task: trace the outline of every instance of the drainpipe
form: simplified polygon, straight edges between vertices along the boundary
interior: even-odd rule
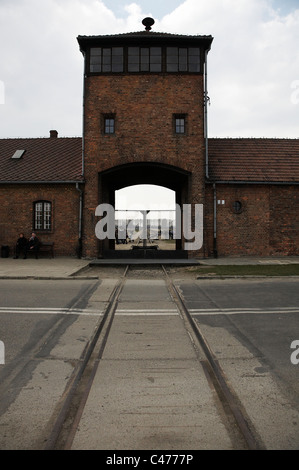
[[[86,66],[86,56],[83,50],[82,52],[84,58],[83,77],[83,92],[82,115],[82,167],[81,174],[84,179],[84,175],[85,143],[84,138],[85,140],[85,88]],[[78,246],[77,253],[79,260],[82,256],[82,224],[83,202],[83,191],[79,188],[79,184],[77,181],[76,185],[76,189],[79,193],[79,216],[78,239]]]
[[[84,169],[85,159],[85,88],[86,70],[86,66],[87,68],[86,61],[86,56],[84,52],[81,53],[83,53],[84,61],[83,83],[83,94],[82,113],[82,175],[84,178],[84,173],[85,167]]]
[[[83,191],[79,188],[79,184],[77,181],[76,185],[76,189],[79,193],[79,220],[78,239],[78,249],[77,253],[79,260],[82,256],[82,217],[83,197]]]
[[[217,211],[216,184],[214,182],[213,186],[214,198],[214,211],[213,217],[214,215],[213,230],[213,252],[214,258],[217,258],[218,257],[217,248]]]
[[[204,78],[204,124],[205,146],[205,175],[208,180],[209,178],[208,156],[208,127],[207,108],[209,100],[207,88],[207,58],[209,49],[205,51]]]

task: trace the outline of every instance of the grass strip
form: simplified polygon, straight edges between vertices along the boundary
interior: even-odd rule
[[[282,265],[225,265],[209,266],[203,265],[194,269],[197,275],[206,275],[213,276],[211,275],[226,276],[292,276],[299,276],[299,264],[290,264]]]

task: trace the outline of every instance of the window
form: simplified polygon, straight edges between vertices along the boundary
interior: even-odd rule
[[[113,116],[104,116],[104,134],[114,134],[115,132],[115,117]]]
[[[201,47],[169,47],[165,46],[161,47],[148,45],[144,44],[144,46],[104,47],[90,47],[89,70],[90,73],[122,73],[126,72],[133,73],[159,73],[163,72],[178,73],[201,73]]]
[[[189,48],[188,51],[188,71],[191,72],[200,72],[200,49],[198,48]]]
[[[99,72],[113,72],[115,73],[124,71],[123,62],[123,47],[106,47],[101,48],[90,48],[90,72],[96,73]]]
[[[128,47],[128,72],[162,72],[162,51],[161,47]]]
[[[45,201],[39,201],[34,204],[34,230],[51,230],[51,212],[52,206],[51,202]]]
[[[233,209],[234,213],[236,213],[237,214],[242,212],[242,203],[239,201],[235,201],[233,204]]]
[[[174,115],[174,124],[175,134],[185,134],[186,132],[186,116],[184,115]]]
[[[167,53],[166,66],[167,72],[200,72],[200,48],[174,47],[167,47]]]

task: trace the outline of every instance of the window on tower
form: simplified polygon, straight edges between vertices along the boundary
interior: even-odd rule
[[[200,48],[174,47],[167,47],[167,51],[166,68],[167,72],[200,72]]]
[[[128,47],[128,72],[162,72],[162,51],[161,47]]]
[[[102,47],[97,48],[90,48],[90,72],[95,73],[108,73],[110,72],[119,73],[124,71],[123,51],[123,47]]]
[[[111,115],[105,115],[104,118],[104,134],[110,134],[110,135],[115,133],[115,116]]]
[[[174,130],[175,134],[186,134],[186,115],[176,115],[175,113],[174,118]]]
[[[200,47],[164,47],[148,46],[146,44],[142,46],[106,47],[91,47],[89,61],[89,73],[160,73],[164,72],[173,73],[201,73],[201,69],[200,60],[201,60]]]

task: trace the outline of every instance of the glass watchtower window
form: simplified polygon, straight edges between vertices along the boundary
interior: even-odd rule
[[[40,201],[35,203],[34,208],[34,217],[35,215],[34,224],[34,229],[37,230],[51,230],[51,203],[46,201]]]
[[[161,47],[128,47],[128,72],[161,72],[162,68],[162,52]]]
[[[200,48],[174,47],[167,47],[167,55],[166,64],[167,72],[200,72]]]
[[[115,73],[124,71],[123,47],[110,47],[106,48],[90,48],[90,72],[95,73],[107,73],[111,72]]]
[[[198,48],[189,48],[188,51],[188,71],[191,72],[200,72],[200,49]]]

